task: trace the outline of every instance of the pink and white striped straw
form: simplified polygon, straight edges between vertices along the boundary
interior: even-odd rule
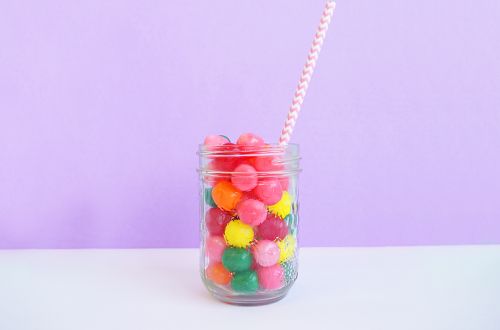
[[[336,5],[333,0],[327,0],[320,22],[320,24],[314,37],[312,45],[309,51],[308,57],[298,84],[283,128],[279,140],[280,145],[285,146],[288,144],[295,125],[311,79],[322,46]]]

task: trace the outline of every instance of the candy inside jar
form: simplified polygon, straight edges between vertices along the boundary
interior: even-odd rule
[[[292,144],[285,146],[266,144],[262,138],[252,133],[245,133],[240,136],[234,145],[226,136],[209,135],[199,150],[200,162],[201,200],[201,273],[202,279],[209,292],[222,301],[235,304],[252,305],[264,304],[276,301],[284,297],[297,278],[297,247],[298,199],[297,181],[299,170],[298,146]]]

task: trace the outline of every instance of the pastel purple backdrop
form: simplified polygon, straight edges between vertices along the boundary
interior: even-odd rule
[[[323,0],[183,1],[46,1],[22,0],[0,2],[0,248],[156,247],[194,247],[198,245],[198,218],[197,145],[207,133],[222,133],[234,138],[241,132],[255,131],[270,141],[276,141],[323,6]],[[292,141],[301,144],[304,170],[301,179],[301,240],[303,246],[354,246],[500,243],[500,5],[494,1],[445,0],[432,2],[359,0],[340,1]]]

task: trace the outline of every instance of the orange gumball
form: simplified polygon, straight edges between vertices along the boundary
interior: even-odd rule
[[[212,190],[212,197],[216,205],[223,210],[230,211],[235,209],[242,196],[242,192],[233,186],[230,182],[226,181],[222,181],[217,183]]]
[[[225,285],[229,284],[232,278],[232,274],[224,267],[222,263],[218,262],[220,263],[214,263],[208,266],[206,270],[206,277],[210,280],[216,283],[221,285]]]

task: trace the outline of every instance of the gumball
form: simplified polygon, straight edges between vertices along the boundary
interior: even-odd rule
[[[211,207],[216,207],[216,205],[212,197],[212,188],[205,188],[204,193],[204,197],[205,203]]]
[[[218,183],[222,181],[229,181],[231,177],[230,173],[234,167],[230,160],[228,163],[224,163],[222,159],[216,158],[208,163],[205,168],[205,172],[208,172],[204,176],[204,182],[211,186],[215,186]]]
[[[285,191],[289,189],[289,178],[287,176],[283,176],[279,178],[279,179],[282,189],[283,190]]]
[[[279,202],[282,197],[283,192],[282,187],[280,183],[277,179],[268,178],[260,180],[254,190],[255,195],[263,202],[267,205],[273,205]]]
[[[280,257],[280,249],[277,244],[273,241],[267,240],[260,240],[253,248],[253,252],[256,263],[264,267],[268,267],[273,265],[277,263]]]
[[[218,157],[213,160],[209,163],[210,165],[210,169],[214,171],[226,172],[230,172],[233,170],[236,163],[236,160],[230,157]]]
[[[254,164],[255,168],[257,171],[266,172],[273,172],[280,171],[284,169],[284,165],[280,163],[280,162],[279,158],[271,156],[259,156],[255,158]]]
[[[222,262],[225,268],[232,272],[239,272],[244,271],[250,269],[252,262],[252,255],[248,250],[243,248],[227,247],[224,251],[222,257]]]
[[[223,237],[221,236],[208,236],[206,239],[205,245],[206,249],[206,253],[208,257],[210,262],[220,262],[222,259],[223,253],[226,248],[226,243]]]
[[[281,288],[283,286],[285,277],[284,270],[281,265],[277,264],[269,267],[262,267],[258,268],[257,273],[258,277],[259,285],[262,289],[269,290],[273,290]]]
[[[275,204],[268,207],[268,210],[272,213],[279,216],[279,217],[283,218],[290,213],[291,209],[291,198],[288,192],[284,191],[280,200],[280,201]]]
[[[252,166],[255,170],[255,161],[256,157],[243,156],[239,156],[237,160],[237,166],[239,165],[243,165],[243,164]]]
[[[218,208],[210,208],[206,213],[205,218],[205,222],[208,232],[213,235],[223,235],[226,226],[232,218],[231,215],[222,210]]]
[[[255,188],[258,182],[257,173],[255,169],[251,165],[245,164],[239,164],[234,170],[231,177],[231,181],[234,187],[235,187],[242,191],[249,191]]]
[[[251,199],[258,199],[254,192],[254,190],[251,191],[243,192],[242,197],[240,199],[239,203],[240,203],[246,200]]]
[[[231,282],[231,286],[233,290],[238,292],[245,293],[253,293],[257,291],[259,286],[258,281],[258,277],[256,272],[251,270],[240,272],[235,274]]]
[[[266,218],[267,214],[267,210],[265,205],[261,201],[254,199],[248,199],[239,203],[237,207],[237,213],[241,221],[252,226],[256,226],[262,223]]]
[[[281,240],[285,238],[288,233],[288,228],[286,223],[278,217],[272,214],[268,214],[265,221],[257,227],[258,237],[262,239],[272,240],[279,239]]]
[[[221,262],[216,262],[218,263],[213,263],[208,266],[205,272],[207,278],[212,281],[218,284],[222,285],[226,285],[230,283],[231,282],[232,274],[226,269],[224,267]]]
[[[277,244],[280,250],[280,255],[279,262],[281,263],[286,261],[293,257],[295,253],[296,244],[296,240],[293,235],[288,235],[282,240],[277,242]]]
[[[218,146],[223,145],[231,141],[225,136],[223,135],[209,135],[205,137],[204,144],[206,146]]]
[[[243,146],[242,150],[246,150],[250,149],[251,150],[255,148],[256,147],[264,146],[264,141],[261,137],[256,135],[252,133],[243,133],[237,140],[237,145],[242,146]]]
[[[242,195],[242,192],[236,188],[229,182],[225,181],[220,181],[222,182],[217,183],[212,190],[212,197],[217,206],[223,210],[230,211],[234,209],[238,203]]]
[[[252,227],[244,223],[240,220],[231,220],[226,226],[224,234],[224,238],[228,245],[239,247],[247,247],[253,241],[254,237],[254,232]]]

